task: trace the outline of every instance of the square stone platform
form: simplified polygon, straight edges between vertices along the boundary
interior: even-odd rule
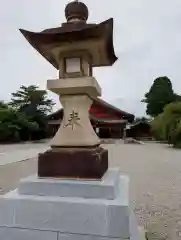
[[[102,199],[115,199],[118,194],[118,190],[120,175],[119,169],[110,169],[106,173],[101,181],[95,180],[87,180],[83,181],[79,179],[75,180],[58,179],[46,178],[39,178],[36,176],[31,176],[27,178],[21,180],[18,190],[19,194],[24,195],[48,196],[65,197],[74,197]]]
[[[21,181],[18,189],[11,192],[0,197],[0,239],[7,240],[83,240],[122,240],[128,239],[139,240],[139,232],[132,212],[129,207],[129,199],[128,194],[129,180],[127,176],[120,176],[118,169],[109,169],[101,181],[92,181],[45,179],[40,179],[34,175]]]

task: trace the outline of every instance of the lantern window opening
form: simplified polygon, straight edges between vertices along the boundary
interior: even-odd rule
[[[82,63],[82,58],[79,56],[74,56],[72,57],[64,57],[63,60],[63,77],[66,78],[70,78],[83,77],[84,75]]]
[[[66,57],[65,60],[65,73],[69,74],[70,72],[70,74],[73,73],[77,73],[81,72],[82,59],[79,57],[75,57],[69,58],[71,57]]]
[[[69,52],[61,53],[59,56],[59,77],[61,78],[65,78],[86,77],[91,77],[92,75],[92,58],[90,54],[86,51],[73,51]]]

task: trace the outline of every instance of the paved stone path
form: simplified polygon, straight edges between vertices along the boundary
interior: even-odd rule
[[[37,144],[30,143],[27,143],[23,144],[18,144],[4,145],[0,145],[0,166],[7,165],[5,164],[13,163],[26,160],[31,158],[35,158],[40,152],[44,152],[48,147],[47,143],[35,143]]]
[[[0,167],[0,194],[3,194],[11,190],[16,188],[18,184],[20,179],[23,178],[27,177],[27,176],[35,174],[37,170],[37,159],[35,158],[27,161],[18,162],[1,166]]]
[[[116,144],[112,145],[105,145],[109,150],[110,166],[119,166],[122,173],[124,174],[128,174],[130,178],[130,196],[131,203],[135,211],[139,224],[148,229],[148,238],[151,239],[164,240],[162,239],[176,240],[181,239],[181,151],[179,150],[170,149],[164,145],[154,144],[137,145],[125,144]],[[0,166],[0,188],[2,188],[1,194],[11,189],[16,187],[20,178],[30,175],[35,173],[37,168],[37,159],[33,159],[31,160]]]

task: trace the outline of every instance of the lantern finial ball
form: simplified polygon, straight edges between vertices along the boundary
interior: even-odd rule
[[[88,18],[89,13],[88,10],[87,6],[82,2],[79,1],[79,0],[75,0],[71,2],[66,5],[65,11],[65,15],[68,22],[80,21],[84,21],[86,22]]]

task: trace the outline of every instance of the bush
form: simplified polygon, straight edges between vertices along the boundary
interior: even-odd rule
[[[164,108],[164,112],[156,117],[152,123],[152,128],[156,138],[160,138],[160,140],[166,141],[170,144],[171,144],[175,147],[181,147],[181,102],[177,102],[169,104]]]
[[[25,115],[21,114],[10,108],[0,108],[0,141],[3,142],[16,142],[22,140],[29,140],[31,137],[32,132],[39,130],[38,125],[36,122],[32,122],[27,119]]]

